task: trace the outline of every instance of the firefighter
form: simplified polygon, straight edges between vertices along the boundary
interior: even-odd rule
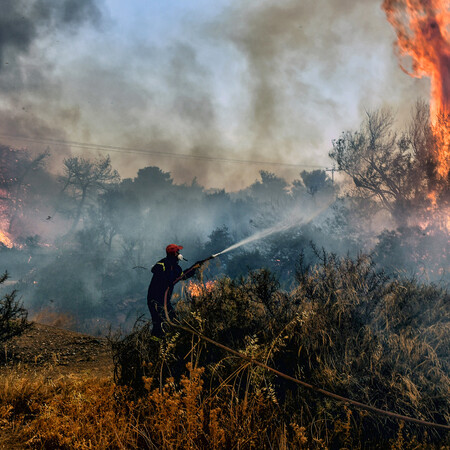
[[[166,247],[166,257],[157,262],[151,269],[153,276],[148,289],[147,302],[152,319],[153,328],[152,329],[152,336],[160,337],[164,334],[161,326],[164,320],[165,315],[164,310],[164,298],[166,290],[169,289],[167,301],[167,305],[169,316],[172,320],[175,314],[170,302],[170,300],[173,290],[173,285],[174,281],[181,277],[181,279],[186,279],[191,277],[195,274],[195,270],[198,266],[194,265],[184,273],[178,263],[184,259],[180,252],[183,247],[175,244],[171,244]]]

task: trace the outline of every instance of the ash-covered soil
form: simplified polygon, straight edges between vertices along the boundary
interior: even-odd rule
[[[56,327],[33,322],[23,334],[8,341],[4,348],[2,358],[3,363],[0,367],[0,373],[14,368],[23,368],[23,370],[45,368],[47,371],[50,366],[56,375],[88,372],[92,375],[101,377],[113,375],[113,365],[110,347],[106,338],[95,337]]]

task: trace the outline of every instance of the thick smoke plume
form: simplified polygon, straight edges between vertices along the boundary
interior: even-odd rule
[[[61,105],[61,84],[53,72],[57,63],[49,55],[58,44],[59,40],[66,36],[76,37],[78,32],[85,24],[98,25],[101,19],[101,13],[97,0],[2,0],[0,22],[0,87],[4,93],[0,108],[0,133],[13,136],[2,139],[14,143],[14,137],[47,138],[66,138],[69,130],[77,121],[77,109],[72,105]],[[68,146],[61,146],[58,151],[68,154]],[[36,145],[42,151],[46,149],[46,144]],[[70,53],[71,49],[67,47],[66,52]]]
[[[59,30],[73,31],[84,22],[97,22],[100,18],[100,12],[95,0],[36,0],[32,1],[18,0],[2,0],[2,13],[0,19],[0,72],[5,71],[5,65],[14,66],[20,66],[19,57],[28,53],[37,39],[42,39],[47,35]]]

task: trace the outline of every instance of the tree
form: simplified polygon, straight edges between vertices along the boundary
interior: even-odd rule
[[[97,198],[98,194],[105,192],[112,187],[118,182],[120,178],[118,172],[112,168],[109,155],[104,158],[100,158],[94,161],[79,157],[68,158],[64,160],[64,176],[60,179],[64,184],[62,192],[68,195],[73,206],[64,212],[73,217],[73,222],[70,231],[74,231],[79,222],[84,209],[89,201]]]
[[[274,174],[267,171],[261,170],[260,172],[261,181],[255,181],[248,189],[251,195],[259,202],[277,204],[287,199],[287,182],[282,178],[278,177]]]
[[[12,292],[3,296],[0,300],[0,344],[15,336],[20,334],[28,327],[27,318],[27,312],[23,307],[16,299],[17,291],[13,290]],[[8,273],[6,272],[0,276],[0,285],[6,281],[8,277]]]
[[[324,170],[314,170],[312,171],[302,171],[300,174],[301,177],[307,192],[309,194],[313,197],[319,192],[326,190],[329,192],[333,192],[333,186],[332,182],[329,178]]]
[[[412,211],[425,210],[430,204],[430,193],[440,185],[442,190],[444,184],[438,181],[436,175],[436,162],[433,156],[436,144],[423,103],[418,103],[408,130],[400,134],[394,130],[394,116],[390,110],[384,109],[368,113],[358,132],[346,132],[338,139],[333,141],[333,149],[329,155],[338,163],[338,168],[346,173],[352,178],[358,194],[364,199],[374,198],[378,200],[384,208],[390,212],[399,226],[406,225],[408,216]]]
[[[170,173],[163,171],[157,167],[153,166],[149,166],[139,170],[137,175],[134,179],[132,189],[137,195],[139,199],[145,201],[145,202],[154,201],[159,198],[159,194],[163,194],[164,198],[173,188],[173,182]]]
[[[228,227],[224,225],[224,226],[215,228],[208,237],[209,239],[207,243],[205,244],[204,249],[206,255],[212,255],[217,253],[227,248],[232,245],[233,241],[228,229]]]
[[[88,209],[89,224],[97,230],[108,250],[111,251],[113,239],[119,235],[128,235],[136,226],[141,221],[140,212],[140,205],[136,195],[131,191],[122,189],[118,188],[109,189],[105,192],[98,195],[97,202]]]
[[[31,172],[35,171],[43,166],[45,159],[50,155],[48,150],[33,157],[28,151],[15,149],[8,146],[0,145],[0,211],[5,221],[6,217],[8,222],[7,230],[10,234],[14,226],[23,209],[24,205],[25,192],[28,187],[26,183],[27,179]]]

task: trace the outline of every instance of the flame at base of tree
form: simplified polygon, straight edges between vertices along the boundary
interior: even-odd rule
[[[433,155],[436,162],[437,172],[438,176],[443,179],[449,181],[450,173],[450,113],[446,114],[442,113],[431,117],[432,122],[432,130],[436,143],[436,148],[435,155]]]
[[[448,125],[450,112],[450,30],[448,26],[450,21],[450,5],[448,0],[384,0],[383,7],[388,20],[395,29],[397,36],[397,50],[400,57],[409,56],[412,60],[412,65],[410,69],[405,68],[404,64],[400,63],[402,69],[411,76],[420,78],[424,76],[431,78],[431,91],[430,112],[436,138],[438,142],[436,159],[438,175],[444,179],[448,178],[450,170],[450,130]]]

